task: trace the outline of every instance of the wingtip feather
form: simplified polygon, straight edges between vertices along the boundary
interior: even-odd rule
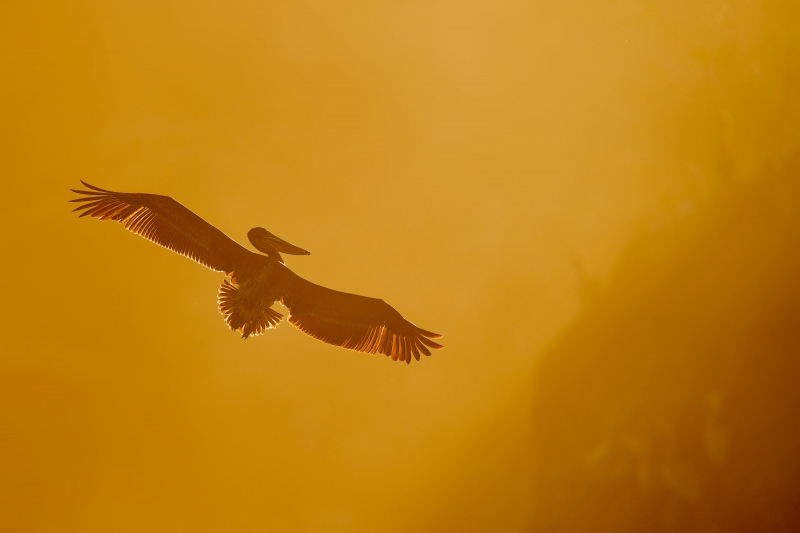
[[[428,331],[423,329],[416,326],[415,326],[418,331],[422,334],[429,338],[433,338],[434,339],[443,337],[441,336],[443,335]]]
[[[110,191],[94,186],[82,180],[78,180],[86,187],[102,193],[108,193],[112,191]]]

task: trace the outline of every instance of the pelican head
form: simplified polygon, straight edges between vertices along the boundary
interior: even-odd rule
[[[257,227],[250,230],[247,235],[251,243],[255,248],[282,263],[283,261],[279,252],[295,255],[310,255],[310,252],[281,239],[265,229],[260,227]]]

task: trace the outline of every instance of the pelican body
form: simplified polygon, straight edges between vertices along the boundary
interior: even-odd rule
[[[277,325],[284,316],[271,307],[278,301],[290,311],[289,322],[305,333],[326,343],[362,352],[381,353],[395,360],[410,362],[412,357],[419,360],[421,354],[430,356],[429,348],[439,349],[443,347],[432,340],[441,336],[417,326],[403,318],[395,309],[382,300],[328,289],[305,280],[285,266],[281,253],[295,255],[311,255],[308,251],[292,244],[257,226],[247,233],[250,242],[261,254],[250,251],[170,197],[152,194],[112,192],[81,181],[88,190],[70,189],[81,196],[70,201],[82,203],[74,211],[82,211],[80,215],[119,222],[127,229],[157,244],[187,257],[202,265],[226,275],[218,292],[218,307],[231,330],[241,333],[242,338],[261,334]]]

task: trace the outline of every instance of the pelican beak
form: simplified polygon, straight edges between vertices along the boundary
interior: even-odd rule
[[[294,255],[310,255],[310,252],[292,244],[282,239],[267,231],[265,239],[273,248],[279,252]]]

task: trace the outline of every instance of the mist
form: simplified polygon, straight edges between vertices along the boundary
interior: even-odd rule
[[[798,395],[791,382],[798,370],[798,154],[800,150],[800,22],[794,2],[707,2],[345,2],[250,3],[217,1],[32,3],[2,7],[2,167],[6,197],[2,225],[5,290],[0,357],[0,485],[7,509],[0,523],[8,531],[744,531],[797,529]],[[222,277],[107,222],[76,218],[68,201],[79,179],[112,190],[170,195],[245,246],[247,230],[259,225],[313,254],[285,259],[290,269],[317,284],[385,300],[421,327],[443,334],[444,349],[410,365],[322,344],[284,322],[262,337],[243,340],[225,326],[215,303]]]

